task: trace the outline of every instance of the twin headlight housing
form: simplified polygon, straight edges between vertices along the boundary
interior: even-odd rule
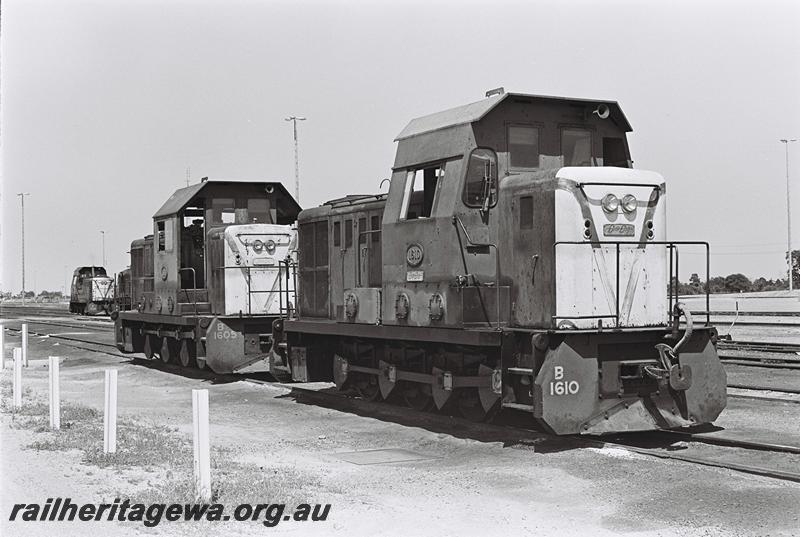
[[[262,250],[266,250],[270,254],[274,254],[276,248],[276,244],[272,239],[263,242],[257,238],[252,244],[253,248],[256,253],[260,253]]]
[[[603,197],[601,203],[603,210],[607,213],[617,213],[620,205],[625,213],[631,213],[635,211],[637,207],[637,201],[636,197],[630,194],[624,196],[621,201],[615,194],[610,193]]]

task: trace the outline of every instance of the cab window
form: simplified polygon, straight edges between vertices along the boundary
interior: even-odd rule
[[[269,208],[269,200],[265,198],[252,198],[247,200],[247,216],[246,214],[247,223],[272,223]]]
[[[592,166],[591,151],[591,132],[583,129],[569,128],[562,129],[561,142],[561,148],[564,161],[564,166]]]
[[[171,252],[173,248],[173,235],[171,221],[157,221],[157,228],[158,250],[159,251]]]
[[[406,181],[404,187],[404,192],[400,215],[400,220],[410,220],[422,218],[428,218],[432,215],[435,205],[438,186],[445,174],[445,165],[444,163],[423,168],[408,170],[406,174]]]
[[[488,207],[495,206],[497,198],[497,158],[494,150],[483,148],[478,148],[472,151],[467,168],[465,184],[463,194],[463,202],[470,207],[483,207],[488,200]]]
[[[212,219],[214,223],[223,224],[231,224],[235,223],[236,210],[235,209],[235,200],[231,198],[214,198],[212,201]]]
[[[520,125],[510,125],[507,129],[507,137],[509,157],[509,164],[511,168],[523,168],[530,169],[539,167],[539,130],[537,127]]]

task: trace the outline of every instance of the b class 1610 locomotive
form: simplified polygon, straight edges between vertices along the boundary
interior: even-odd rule
[[[339,388],[355,388],[366,398],[397,398],[418,409],[454,407],[470,419],[482,420],[502,407],[525,411],[545,429],[558,434],[590,434],[672,428],[712,422],[726,405],[726,377],[715,350],[716,333],[709,323],[694,319],[677,301],[677,289],[670,286],[678,272],[679,251],[696,247],[707,254],[707,243],[669,242],[666,237],[666,183],[658,173],[633,169],[626,136],[632,129],[617,102],[499,93],[475,103],[412,120],[395,140],[398,144],[388,194],[347,196],[299,213],[298,310],[275,326],[274,339],[283,341],[273,356],[273,370],[289,370],[296,381],[333,380]]]
[[[295,288],[292,254],[296,249],[296,232],[292,227],[301,208],[279,182],[204,181],[176,191],[153,216],[153,234],[131,243],[131,268],[120,283],[125,300],[114,314],[117,347],[126,352],[141,352],[151,359],[157,356],[164,362],[177,362],[186,367],[208,367],[219,373],[266,370],[273,347],[273,322],[289,315],[294,308]]]

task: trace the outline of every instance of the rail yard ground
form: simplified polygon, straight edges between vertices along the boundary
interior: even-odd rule
[[[122,356],[109,346],[113,336],[108,320],[77,318],[55,308],[31,318],[30,366],[23,371],[24,408],[17,412],[10,411],[10,370],[2,372],[2,535],[84,535],[94,529],[108,535],[298,534],[385,535],[495,535],[499,534],[669,536],[800,535],[800,483],[640,453],[618,444],[585,444],[581,439],[561,438],[514,426],[515,417],[485,427],[444,415],[418,413],[402,407],[329,396],[329,385],[280,384],[265,375],[245,378],[184,371]],[[329,519],[317,522],[283,522],[269,529],[259,522],[165,522],[149,529],[138,522],[9,522],[13,503],[43,503],[50,497],[69,497],[76,503],[111,503],[116,497],[146,502],[192,502],[192,389],[208,388],[211,402],[212,476],[216,496],[228,507],[242,503],[331,504]],[[702,433],[711,439],[736,439],[800,449],[800,395],[778,392],[800,387],[800,370],[726,365],[729,383],[766,389],[732,389],[728,406],[714,427]],[[778,473],[799,472],[800,453],[743,449],[641,436],[647,447],[663,455],[686,453],[697,459],[761,466]],[[114,367],[119,373],[120,453],[111,458],[102,454],[103,370]],[[47,431],[48,355],[61,357],[62,431]],[[6,358],[19,342],[19,320],[6,320]],[[778,328],[780,338],[799,340],[800,328]]]

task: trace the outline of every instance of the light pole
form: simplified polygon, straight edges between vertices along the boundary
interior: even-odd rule
[[[294,152],[295,162],[295,199],[299,204],[300,198],[299,166],[298,147],[297,121],[303,121],[307,118],[296,116],[292,116],[285,118],[285,121],[291,121],[293,125]]]
[[[23,306],[25,303],[25,249],[24,226],[25,222],[24,211],[24,202],[25,196],[31,195],[29,193],[20,193],[16,194],[20,197],[21,203],[21,247],[22,269],[22,300]]]
[[[786,178],[787,192],[787,230],[788,252],[788,269],[789,291],[793,290],[792,257],[791,224],[791,210],[790,193],[789,170],[789,143],[798,141],[795,139],[782,139],[779,141],[785,145]]]
[[[102,265],[105,269],[106,264],[105,247],[105,231],[101,230],[100,232],[102,237]]]

